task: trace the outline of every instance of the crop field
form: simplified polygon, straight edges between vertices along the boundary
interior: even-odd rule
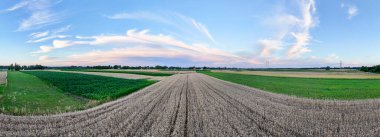
[[[314,78],[305,78],[283,77],[265,76],[253,75],[230,73],[214,72],[210,72],[204,71],[203,73],[223,80],[232,82],[268,91],[272,92],[302,97],[318,99],[341,99],[348,100],[359,99],[363,99],[380,98],[380,79],[348,79]]]
[[[211,72],[235,73],[233,74],[244,74],[257,75],[266,76],[287,77],[292,77],[313,78],[332,78],[343,79],[341,78],[348,79],[380,79],[380,74],[371,73],[367,73],[355,70],[341,70],[343,71],[333,70],[329,71],[323,70],[308,70],[296,71],[292,70],[272,71],[236,71],[214,70]]]
[[[279,94],[275,94],[224,81],[202,74],[193,73],[175,75],[123,98],[88,110],[51,116],[18,116],[0,115],[0,136],[57,136],[61,135],[70,136],[376,136],[380,134],[380,104],[380,100],[344,101],[330,101],[296,98]]]
[[[131,93],[151,84],[155,83],[155,81],[142,79],[138,80],[124,79],[91,75],[69,73],[42,71],[25,71],[23,72],[9,72],[8,80],[8,84],[4,91],[3,96],[0,100],[0,111],[9,114],[21,115],[42,114],[47,114],[71,111],[73,111],[92,107],[101,103],[112,100]]]
[[[75,71],[92,72],[97,72],[114,73],[119,73],[134,74],[138,75],[155,76],[170,76],[174,74],[169,72],[155,71],[139,71],[123,70],[104,70],[88,69],[79,70],[81,69],[77,70],[73,70]]]
[[[31,75],[26,74],[19,72],[9,72],[8,78],[8,82],[7,86],[2,94],[3,98],[0,98],[0,112],[17,115],[32,114],[46,114],[54,112],[63,112],[75,110],[79,109],[84,108],[85,102],[68,96],[64,94],[61,90],[55,87],[50,86],[38,78]]]
[[[168,76],[155,76],[139,75],[135,74],[121,73],[117,73],[99,72],[94,72],[76,71],[64,71],[54,70],[50,70],[48,71],[57,72],[61,72],[72,73],[83,74],[96,75],[101,76],[112,77],[126,79],[145,79],[156,80],[156,81],[165,79]]]
[[[78,74],[70,73],[59,72],[37,71],[28,71],[23,72],[37,77],[52,84],[65,92],[69,93],[90,99],[99,100],[115,99],[121,96],[126,95],[132,92],[154,83],[156,81],[142,80],[135,80],[121,79],[108,77],[104,77],[93,75]]]

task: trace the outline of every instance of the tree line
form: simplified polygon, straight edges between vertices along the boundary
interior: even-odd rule
[[[364,66],[363,65],[360,69],[360,71],[369,72],[376,73],[380,73],[380,65],[377,65],[375,66],[370,67]]]
[[[27,66],[28,65],[22,65],[15,63],[13,64],[12,64],[8,66],[0,66],[0,69],[5,70],[13,71],[28,70],[40,70],[48,68],[46,66],[38,65],[39,64],[35,65],[31,65]]]
[[[237,69],[239,68],[218,67],[205,67],[207,66],[199,67],[194,66],[188,67],[170,66],[163,66],[159,65],[153,66],[131,66],[113,65],[99,65],[97,66],[76,66],[58,67],[49,67],[49,69],[69,69],[73,70],[78,69],[151,69],[170,70],[204,70],[208,69],[217,70],[223,70],[230,69],[228,70]]]

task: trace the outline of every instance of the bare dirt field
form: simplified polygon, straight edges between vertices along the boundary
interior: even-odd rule
[[[74,73],[87,74],[96,75],[112,77],[128,79],[147,79],[158,80],[162,80],[166,78],[165,76],[150,76],[142,75],[130,74],[118,73],[114,73],[98,72],[89,72],[73,71],[68,71],[52,70],[48,70],[50,71],[65,72],[70,73]]]
[[[7,73],[6,71],[0,71],[0,84],[5,84],[6,83]]]
[[[336,72],[338,71],[332,72],[301,72],[281,71],[238,71],[220,70],[213,70],[213,72],[223,72],[228,73],[247,74],[255,75],[268,76],[288,77],[293,77],[312,78],[338,78],[357,79],[380,79],[380,74],[369,73],[361,72]]]
[[[180,74],[169,77],[151,86],[123,98],[85,111],[49,116],[16,116],[0,115],[0,136],[127,136],[232,136],[358,136],[376,136],[380,134],[380,100],[352,101],[327,101],[303,99],[265,92],[244,86],[223,81],[201,74],[193,73],[191,74]]]

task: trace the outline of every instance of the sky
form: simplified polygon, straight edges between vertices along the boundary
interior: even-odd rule
[[[176,66],[245,67],[259,68],[266,67],[322,67],[327,66],[338,67],[340,62],[345,66],[356,66],[380,64],[380,15],[380,3],[375,0],[240,0],[233,1],[227,0],[194,0],[190,1],[162,0],[149,1],[143,0],[134,1],[118,0],[108,1],[96,0],[3,0],[0,4],[0,65],[8,65],[15,62],[25,65],[40,64],[48,66],[126,65],[135,66],[152,66],[159,65]]]

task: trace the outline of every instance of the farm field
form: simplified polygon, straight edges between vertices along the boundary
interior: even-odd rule
[[[101,103],[106,102],[131,93],[151,84],[155,83],[155,81],[142,79],[138,80],[123,79],[91,75],[59,72],[39,71],[25,71],[23,72],[10,72],[8,78],[8,84],[4,92],[0,107],[7,113],[19,115],[42,114],[46,114],[63,112],[77,110],[92,107]]]
[[[154,71],[142,71],[134,70],[136,71],[128,70],[104,70],[88,69],[79,69],[77,70],[72,70],[75,71],[92,72],[97,72],[114,73],[118,73],[135,74],[139,75],[154,76],[170,76],[174,74],[170,72]]]
[[[101,76],[112,77],[126,79],[146,79],[155,80],[157,81],[165,79],[168,76],[153,76],[141,75],[125,73],[118,73],[100,72],[95,72],[77,71],[67,71],[53,70],[49,70],[47,71],[58,72],[72,73],[83,74],[96,75]]]
[[[65,94],[59,89],[55,87],[49,85],[36,77],[20,72],[9,72],[8,79],[8,84],[7,86],[2,94],[3,98],[0,98],[0,111],[4,113],[12,114],[16,115],[33,114],[46,114],[54,112],[62,112],[71,111],[79,109],[84,108],[85,102],[71,97]]]
[[[226,73],[245,74],[256,75],[267,76],[288,77],[314,78],[332,78],[343,79],[341,78],[348,79],[380,79],[380,74],[371,73],[367,73],[359,71],[351,70],[341,70],[343,71],[335,70],[328,71],[324,70],[303,70],[297,71],[288,69],[290,70],[286,70],[278,71],[280,70],[274,71],[232,71],[226,70],[228,71],[222,70],[214,70],[211,72],[221,72]]]
[[[107,103],[92,109],[82,111],[51,116],[34,116],[20,117],[0,115],[0,136],[57,136],[61,135],[74,136],[375,136],[380,134],[378,126],[380,121],[379,100],[353,101],[327,101],[296,98],[279,94],[275,94],[221,80],[202,74],[194,73],[190,74],[178,74],[161,81],[151,86],[115,101]]]
[[[317,99],[341,99],[346,100],[363,99],[380,98],[380,79],[348,79],[326,78],[305,78],[285,77],[267,76],[263,76],[248,74],[228,73],[218,72],[200,71],[200,73],[206,74],[213,77],[232,82],[276,93],[285,94],[294,96],[310,98]]]

